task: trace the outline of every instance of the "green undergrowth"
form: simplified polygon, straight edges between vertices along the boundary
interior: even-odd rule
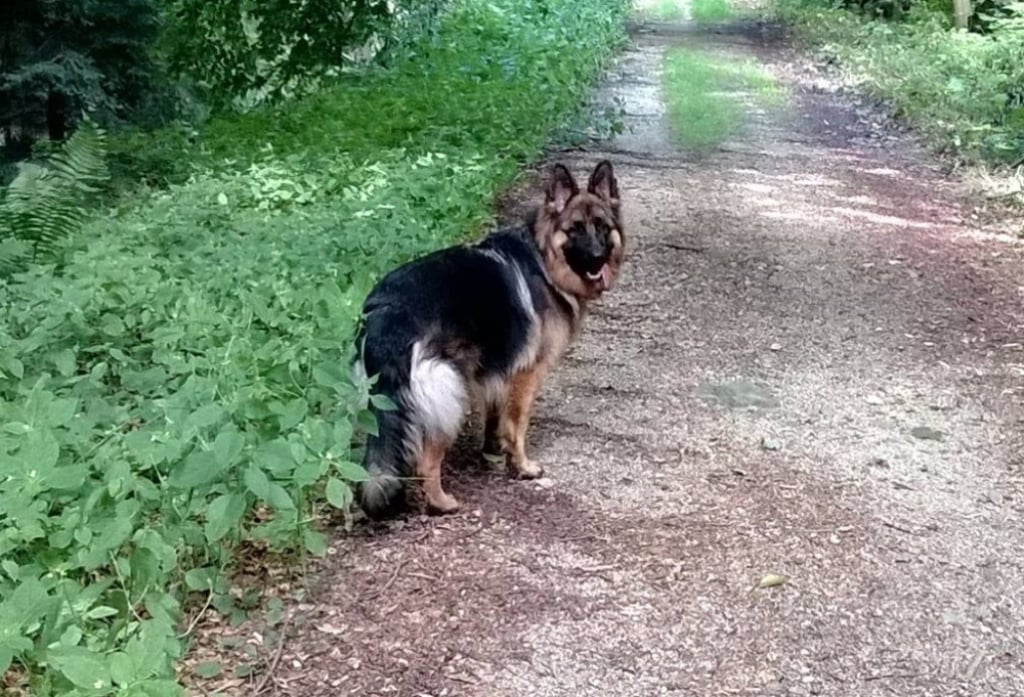
[[[862,89],[891,103],[899,116],[908,120],[943,150],[967,160],[984,160],[995,163],[1019,161],[1024,155],[1024,14],[994,22],[989,34],[969,33],[952,29],[945,6],[940,13],[921,5],[914,5],[903,21],[883,21],[811,0],[776,0],[774,12],[794,28],[798,37],[819,51],[823,58],[839,65],[847,77]]]
[[[742,124],[747,100],[766,105],[778,105],[784,101],[783,93],[769,74],[752,61],[731,60],[715,57],[694,50],[678,48],[666,54],[663,73],[663,86],[669,119],[674,135],[682,146],[699,150],[707,150],[721,143]]]
[[[693,0],[692,5],[692,13],[694,20],[700,23],[707,23],[722,22],[733,18],[735,13],[731,5],[728,0]]]
[[[684,15],[681,0],[657,0],[647,11],[648,16],[659,21],[669,21],[681,19]]]
[[[578,117],[587,91],[622,38],[627,2],[600,0],[461,0],[436,32],[390,68],[345,82],[303,101],[212,123],[189,144],[140,141],[127,171],[137,171],[146,157],[165,188],[91,220],[48,265],[35,264],[0,285],[0,675],[34,695],[180,695],[176,663],[187,649],[184,619],[205,608],[240,620],[261,589],[234,588],[230,572],[239,545],[299,556],[325,552],[324,522],[332,507],[346,512],[361,477],[359,435],[376,428],[368,408],[372,387],[349,374],[353,336],[362,300],[376,278],[399,262],[481,230],[496,192],[511,181],[521,163],[539,154],[549,136]]]

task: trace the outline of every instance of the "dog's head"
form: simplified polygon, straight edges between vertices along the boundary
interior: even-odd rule
[[[599,163],[591,174],[586,190],[581,190],[569,170],[559,163],[554,166],[547,186],[545,202],[538,212],[535,233],[551,282],[562,291],[585,301],[595,299],[612,286],[619,273],[624,253],[624,239],[620,221],[620,203],[618,190],[611,163],[606,160]]]

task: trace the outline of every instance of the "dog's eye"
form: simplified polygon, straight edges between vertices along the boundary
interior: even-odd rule
[[[574,237],[585,236],[587,232],[585,225],[581,222],[576,222],[570,230],[570,235]]]

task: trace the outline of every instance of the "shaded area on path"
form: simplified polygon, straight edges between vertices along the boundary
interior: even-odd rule
[[[806,69],[760,31],[703,33],[660,25],[621,57],[600,98],[622,97],[633,130],[590,152],[561,154],[577,168],[611,156],[623,191],[630,246],[624,281],[596,310],[580,342],[544,392],[531,436],[532,451],[552,477],[537,483],[514,483],[479,461],[469,442],[452,465],[451,488],[466,510],[451,518],[413,518],[337,539],[305,601],[288,606],[293,619],[266,687],[279,694],[326,695],[796,695],[1024,695],[1022,452],[1024,351],[1024,254],[1017,244],[983,237],[966,225],[955,190],[906,138],[873,127],[869,113],[812,85]],[[665,46],[681,42],[719,56],[758,56],[793,93],[788,110],[751,109],[746,127],[700,159],[676,148],[664,120],[658,75]],[[218,653],[213,636],[253,631],[208,627],[205,652]],[[769,572],[786,578],[780,587],[753,588]],[[221,687],[240,695],[252,684],[240,678]],[[272,641],[258,655],[274,657]]]

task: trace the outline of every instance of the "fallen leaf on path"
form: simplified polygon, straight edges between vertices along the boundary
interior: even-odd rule
[[[757,586],[760,589],[773,587],[782,585],[786,582],[786,578],[776,574],[766,574],[759,582]]]
[[[325,624],[316,625],[316,629],[321,632],[330,635],[335,636],[343,634],[345,630],[341,628],[325,623]]]

